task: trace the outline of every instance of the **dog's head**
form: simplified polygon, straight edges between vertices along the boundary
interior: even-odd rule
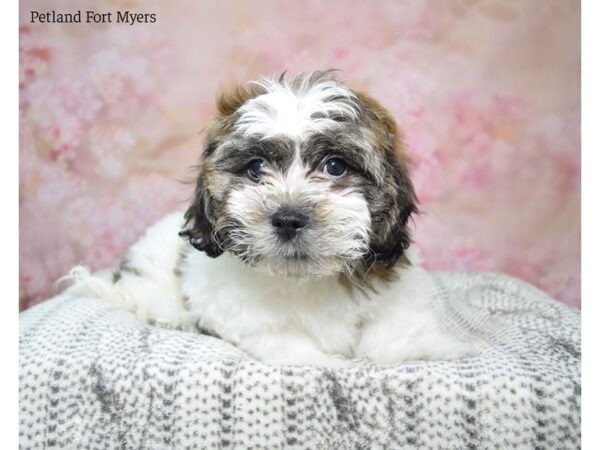
[[[391,270],[411,242],[407,222],[416,208],[416,200],[408,169],[409,162],[393,117],[372,98],[343,86],[330,72],[315,72],[290,79],[263,79],[243,85],[221,95],[218,101],[219,114],[208,127],[206,145],[202,156],[194,200],[186,214],[187,221],[182,234],[197,249],[215,258],[225,251],[235,254],[248,264],[266,269],[272,273],[296,278],[317,277],[340,273],[349,276],[360,276],[368,272],[383,274]]]

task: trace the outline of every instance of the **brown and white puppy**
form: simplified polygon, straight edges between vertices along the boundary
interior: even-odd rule
[[[344,86],[330,71],[303,74],[293,78],[261,79],[225,92],[219,97],[217,117],[209,124],[193,202],[186,212],[169,215],[153,227],[129,251],[123,264],[114,271],[112,297],[125,303],[143,320],[184,329],[200,329],[222,337],[265,362],[285,364],[344,365],[357,357],[385,364],[411,358],[455,358],[471,354],[473,349],[450,334],[436,316],[432,283],[410,246],[409,218],[417,210],[414,190],[409,175],[409,160],[393,117],[371,97]]]
[[[333,79],[330,72],[315,72],[286,82],[283,77],[277,81],[263,80],[224,94],[218,99],[219,115],[210,126],[194,202],[185,215],[190,226],[185,233],[195,247],[211,256],[217,256],[227,249],[252,265],[259,264],[278,274],[296,277],[317,277],[339,273],[354,277],[388,276],[410,242],[407,221],[416,208],[415,194],[408,173],[408,159],[394,121],[383,108],[367,95],[347,89]]]

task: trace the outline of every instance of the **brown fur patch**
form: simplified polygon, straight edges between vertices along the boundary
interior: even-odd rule
[[[238,83],[231,86],[224,88],[218,96],[216,101],[217,113],[214,118],[207,123],[203,130],[205,137],[205,148],[204,152],[205,156],[209,156],[231,130],[234,124],[233,116],[238,109],[247,101],[264,93],[264,88],[260,85],[249,83]]]
[[[377,147],[383,150],[394,153],[396,162],[402,167],[409,165],[409,160],[404,141],[404,137],[391,114],[374,99],[366,93],[354,90],[354,91],[363,107],[368,119],[370,128],[374,133]]]
[[[247,101],[264,93],[265,92],[263,87],[254,83],[240,83],[232,87],[224,89],[218,97],[217,102],[218,111],[222,118],[233,114]]]

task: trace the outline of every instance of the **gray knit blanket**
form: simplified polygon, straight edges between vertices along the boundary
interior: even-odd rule
[[[436,307],[447,325],[465,338],[480,341],[480,356],[457,361],[417,361],[385,366],[363,364],[343,369],[269,366],[256,361],[234,346],[214,337],[152,327],[138,323],[132,314],[101,300],[60,295],[20,314],[20,448],[101,449],[191,449],[195,448],[260,449],[571,449],[580,447],[580,314],[520,280],[496,274],[435,272],[437,291]]]

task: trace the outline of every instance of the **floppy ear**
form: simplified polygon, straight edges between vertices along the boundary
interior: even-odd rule
[[[413,214],[418,212],[417,202],[412,183],[406,169],[390,164],[388,168],[390,174],[390,178],[395,181],[388,187],[389,191],[385,194],[389,199],[390,208],[387,211],[386,223],[387,233],[378,236],[379,239],[372,243],[371,248],[374,254],[375,264],[387,269],[393,267],[404,252],[411,244],[411,236],[409,226],[409,220]]]
[[[371,249],[370,262],[385,269],[392,268],[411,243],[410,230],[408,224],[411,215],[418,212],[416,197],[409,172],[410,166],[410,161],[403,143],[403,138],[391,114],[369,95],[359,91],[354,91],[363,112],[362,117],[363,122],[373,133],[373,145],[376,150],[383,153],[384,177],[385,181],[382,185],[377,187],[377,208],[372,213],[373,232],[371,242]]]
[[[206,187],[206,173],[202,167],[196,185],[194,200],[185,213],[185,221],[184,229],[178,234],[182,237],[189,240],[190,244],[199,251],[203,251],[210,257],[216,258],[224,252],[214,233],[214,221],[215,203]]]
[[[219,237],[214,231],[217,216],[216,211],[218,206],[210,192],[206,167],[206,160],[211,157],[219,143],[232,127],[232,117],[239,107],[249,99],[262,93],[265,88],[256,84],[236,84],[220,94],[217,100],[217,115],[206,127],[206,139],[207,145],[203,153],[200,173],[197,181],[194,200],[186,212],[184,229],[179,233],[180,236],[189,240],[190,244],[200,251],[204,251],[210,257],[217,257],[223,253],[223,247]]]

